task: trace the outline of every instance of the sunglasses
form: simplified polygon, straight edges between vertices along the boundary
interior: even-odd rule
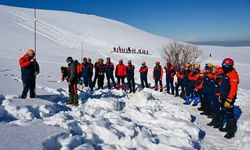
[[[232,64],[222,63],[222,66],[225,67],[232,67]]]

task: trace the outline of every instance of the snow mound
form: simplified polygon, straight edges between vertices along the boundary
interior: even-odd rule
[[[61,111],[69,110],[69,108],[68,107],[57,104],[47,101],[40,99],[20,99],[17,98],[13,99],[8,99],[4,100],[2,105],[7,112],[14,117],[20,120],[27,120],[42,119],[53,115]]]

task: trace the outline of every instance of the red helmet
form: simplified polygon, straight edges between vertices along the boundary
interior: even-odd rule
[[[223,68],[222,67],[218,67],[216,70],[217,73],[221,75],[224,73],[223,70]]]
[[[230,58],[225,58],[222,63],[222,66],[228,66],[232,67],[234,64],[234,60]]]

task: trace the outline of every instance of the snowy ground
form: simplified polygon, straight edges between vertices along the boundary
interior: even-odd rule
[[[223,139],[224,134],[206,125],[211,120],[199,115],[196,107],[182,105],[183,100],[164,93],[156,92],[151,89],[140,90],[137,85],[138,91],[134,94],[128,94],[121,91],[104,89],[91,93],[85,88],[79,92],[80,98],[80,107],[73,107],[66,104],[68,96],[66,83],[60,82],[60,66],[66,65],[65,58],[70,55],[77,59],[81,58],[81,41],[85,42],[84,56],[91,57],[93,61],[98,57],[110,56],[116,64],[121,57],[125,60],[131,59],[136,66],[136,82],[139,83],[138,68],[142,60],[146,60],[151,69],[156,60],[161,60],[158,49],[170,40],[147,33],[122,23],[95,16],[55,11],[38,10],[38,54],[37,58],[41,68],[41,72],[37,79],[37,98],[24,100],[16,98],[21,93],[22,85],[20,78],[20,70],[17,59],[25,53],[21,48],[33,47],[33,32],[29,31],[33,28],[32,10],[4,6],[0,6],[0,37],[1,41],[0,52],[0,134],[0,149],[10,150],[43,149],[117,149],[248,149],[250,141],[250,113],[249,96],[250,92],[249,81],[250,74],[249,67],[250,47],[237,47],[233,48],[201,46],[204,52],[205,63],[210,62],[220,64],[223,58],[229,56],[236,60],[236,67],[239,72],[241,80],[237,102],[236,113],[238,120],[238,131],[235,138],[230,140]],[[150,49],[153,55],[147,56],[127,54],[118,54],[110,53],[112,47],[119,45],[126,47],[145,48]],[[150,83],[154,84],[151,78],[152,73],[150,69]],[[212,52],[212,58],[207,59],[208,54]]]

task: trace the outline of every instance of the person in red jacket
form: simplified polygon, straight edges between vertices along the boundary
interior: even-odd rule
[[[140,72],[140,76],[142,88],[143,90],[146,85],[147,89],[149,87],[147,79],[148,69],[147,65],[146,67],[146,62],[144,61],[143,60],[142,65],[139,71]]]
[[[121,58],[119,61],[119,64],[116,66],[115,75],[117,79],[117,88],[119,91],[120,87],[120,82],[122,82],[122,88],[125,92],[126,90],[126,88],[124,80],[127,74],[126,67],[123,63],[123,61]]]
[[[170,94],[170,87],[171,89],[171,94],[174,95],[174,85],[173,85],[175,73],[175,69],[171,62],[169,60],[167,63],[167,66],[165,67],[164,68],[166,72],[166,81],[167,93]]]
[[[231,138],[234,137],[237,127],[237,123],[234,114],[234,103],[237,97],[238,86],[239,82],[239,78],[238,74],[233,66],[234,66],[234,61],[230,58],[225,58],[222,63],[222,66],[224,74],[222,76],[221,80],[220,93],[220,97],[219,99],[224,102],[224,106],[226,114],[226,128],[224,129],[220,129],[221,131],[225,131],[228,133],[223,137],[227,138]]]
[[[153,77],[155,81],[155,87],[154,88],[156,92],[158,89],[158,83],[159,81],[160,89],[161,93],[163,91],[162,78],[163,74],[163,70],[161,66],[159,61],[156,61],[156,66],[154,68],[153,73]]]
[[[23,91],[21,97],[21,98],[25,99],[27,96],[28,91],[30,91],[30,98],[35,98],[36,96],[35,89],[36,79],[36,75],[39,74],[39,66],[37,62],[35,57],[35,53],[34,50],[30,49],[28,50],[27,50],[26,54],[19,59],[19,63],[21,68],[21,77],[23,84]]]
[[[198,64],[194,64],[192,67],[192,69],[189,74],[188,77],[189,82],[186,95],[185,101],[184,105],[185,104],[189,105],[192,101],[193,98],[194,101],[193,106],[197,106],[199,102],[200,101],[198,96],[194,89],[195,89],[196,82],[199,80],[200,76],[199,74],[200,70],[200,65]]]

